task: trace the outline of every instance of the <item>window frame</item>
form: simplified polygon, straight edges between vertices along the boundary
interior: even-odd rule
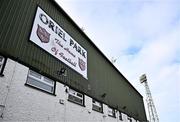
[[[132,122],[132,118],[128,116],[127,118],[128,122]]]
[[[122,113],[123,112],[119,111],[119,120],[123,121]]]
[[[92,98],[92,110],[102,113],[103,113],[103,103],[96,100]],[[93,107],[94,106],[95,106],[101,108],[101,110],[98,110]],[[94,104],[96,103],[100,104],[100,107],[98,105]],[[94,102],[93,103],[93,101],[94,101]]]
[[[4,76],[3,72],[6,64],[7,58],[5,56],[1,55],[0,56],[1,58],[2,56],[2,61],[0,61],[0,66],[1,64],[0,71],[0,77],[3,77]]]
[[[57,82],[53,80],[37,72],[33,70],[29,69],[27,76],[26,83],[24,84],[34,88],[50,94],[55,95],[56,83]],[[29,82],[28,83],[28,79],[35,80],[33,81],[38,82],[45,85],[49,86],[53,89],[52,92],[46,89],[36,85],[32,84]],[[40,78],[38,78],[35,76],[29,73],[35,73],[35,74],[40,76]],[[52,83],[53,84],[46,82],[48,81],[43,80],[46,79],[47,79],[51,81]]]
[[[84,94],[75,90],[71,88],[69,88],[68,93],[68,99],[67,97],[68,101],[70,101],[71,102],[85,107],[85,99]],[[73,98],[77,98],[82,100],[82,103],[76,101],[72,99],[71,100],[69,96],[72,96]],[[82,95],[82,97],[78,96],[81,95]]]
[[[113,108],[109,106],[108,107],[108,116],[110,116],[116,118],[116,110]],[[110,113],[110,108],[112,112],[112,114],[110,114]]]

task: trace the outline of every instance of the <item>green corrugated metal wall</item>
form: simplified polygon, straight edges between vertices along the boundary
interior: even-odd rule
[[[146,120],[146,117],[143,102],[143,98],[129,83],[113,66],[95,46],[87,36],[85,35],[53,0],[1,0],[0,9],[0,28],[1,26],[0,35],[0,53],[5,55],[23,64],[39,71],[44,74],[48,75],[50,77],[68,85],[94,98],[121,110],[137,119],[142,120]],[[31,31],[36,11],[38,5],[52,18],[82,46],[87,50],[88,54],[88,80],[84,79],[83,77],[73,70],[55,58],[51,55],[47,53],[31,42],[30,43],[29,38]],[[66,68],[68,72],[68,77],[58,76],[56,72],[62,67]],[[100,97],[105,93],[107,94],[105,98]],[[126,106],[125,110],[121,109]]]

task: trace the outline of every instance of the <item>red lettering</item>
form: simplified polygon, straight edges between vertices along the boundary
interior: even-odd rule
[[[53,51],[56,56],[58,53],[58,49],[55,48],[57,47],[52,47],[51,49],[52,53]]]

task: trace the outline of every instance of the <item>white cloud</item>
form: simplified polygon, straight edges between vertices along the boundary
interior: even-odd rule
[[[180,64],[179,60],[180,44],[179,46],[180,38],[180,26],[176,25],[173,29],[169,30],[165,35],[161,35],[157,38],[153,40],[149,40],[148,42],[144,44],[140,52],[131,58],[128,57],[130,56],[125,56],[119,59],[117,66],[127,77],[135,87],[139,89],[139,91],[145,95],[143,92],[144,90],[143,88],[139,86],[138,80],[138,76],[142,74],[143,73],[147,73],[149,83],[157,109],[158,112],[161,120],[164,122],[171,120],[174,120],[178,118],[178,115],[172,117],[168,115],[168,120],[166,116],[167,111],[172,112],[174,111],[176,114],[180,114],[180,71]]]
[[[164,30],[166,32],[169,28],[170,30],[171,24],[172,24],[174,19],[175,19],[177,15],[177,11],[180,10],[178,3],[177,5],[173,3],[165,2],[153,2],[151,3],[145,4],[137,15],[136,18],[134,25],[135,24],[136,29],[140,29],[137,31],[140,31],[143,37],[144,36],[148,36],[150,38],[155,36],[155,37],[159,35],[159,34],[163,34]]]
[[[139,90],[141,94],[145,97],[145,93],[144,88],[139,82],[139,76],[144,73],[146,73],[152,93],[159,117],[161,122],[176,122],[179,120],[180,108],[180,38],[180,1],[176,0],[112,0],[101,1],[90,0],[86,1],[78,0],[74,1],[70,0],[60,0],[61,5],[70,16],[77,22],[80,27],[84,27],[87,34],[94,42],[108,57],[110,59],[112,56],[118,59],[115,65],[135,87]],[[134,53],[126,53],[133,50],[133,48],[138,48],[138,51]]]

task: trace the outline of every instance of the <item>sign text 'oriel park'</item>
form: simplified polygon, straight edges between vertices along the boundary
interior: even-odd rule
[[[39,7],[38,6],[37,10],[30,37],[30,40],[39,46],[58,59],[63,62],[70,67],[82,75],[87,79],[87,51],[80,45],[63,29],[50,17]]]

